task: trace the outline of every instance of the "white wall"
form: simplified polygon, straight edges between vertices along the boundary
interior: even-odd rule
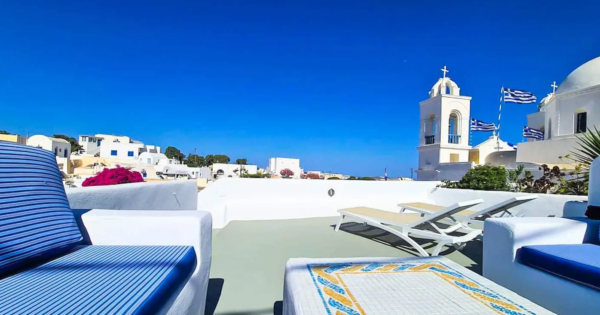
[[[232,164],[218,163],[212,164],[213,176],[216,175],[219,170],[221,170],[225,173],[221,177],[228,177],[230,176],[235,177],[239,177],[240,173],[240,169],[242,169],[248,174],[257,174],[258,169],[257,165],[244,165]],[[237,170],[237,172],[233,171]]]
[[[213,228],[223,228],[230,220],[261,220],[303,218],[337,216],[337,209],[360,206],[367,206],[392,211],[398,211],[398,202],[426,201],[427,194],[434,189],[438,182],[368,181],[328,181],[306,180],[223,178],[210,185],[198,194],[198,210],[211,212],[213,216]],[[328,189],[334,189],[335,193],[333,197],[328,196]]]
[[[137,160],[140,152],[144,147],[144,145],[139,143],[108,142],[110,141],[103,140],[100,147],[100,157],[105,158],[133,159]],[[116,157],[110,153],[114,150],[118,151]],[[129,156],[127,152],[133,152],[133,156]]]
[[[564,156],[571,153],[575,148],[579,147],[576,138],[568,137],[569,138],[564,138],[540,141],[524,142],[518,144],[517,157],[517,163],[522,162],[528,162],[544,164],[569,164],[569,159],[559,159],[560,156]]]
[[[469,149],[463,149],[447,148],[452,145],[446,145],[446,147],[444,147],[440,148],[440,152],[439,163],[449,163],[451,162],[450,158],[452,153],[453,154],[457,154],[458,156],[458,161],[461,162],[468,162],[469,153]]]
[[[478,210],[521,194],[506,192],[464,190],[435,188],[440,182],[407,182],[335,181],[252,179],[224,178],[213,183],[198,194],[198,210],[211,212],[213,219],[213,228],[222,228],[231,220],[272,220],[338,216],[337,210],[350,207],[365,206],[390,211],[398,211],[397,204],[403,202],[427,202],[447,206],[463,200],[481,199],[485,202],[473,209]],[[581,212],[585,205],[578,201],[587,200],[587,196],[538,195],[538,199],[514,208],[519,216],[545,217],[552,215],[559,217]],[[328,189],[334,189],[335,193],[333,197],[328,196]]]
[[[552,102],[556,102],[558,114],[558,133],[553,136],[573,135],[575,131],[576,112],[581,111],[587,112],[587,127],[591,128],[594,126],[600,127],[600,110],[597,109],[600,107],[600,85],[599,87],[593,88],[588,92],[583,93],[577,92],[572,93],[558,94]]]
[[[497,203],[501,202],[514,196],[527,195],[523,193],[519,193],[487,191],[437,188],[427,197],[435,203],[446,206],[456,203],[456,202],[481,198],[485,201],[473,209],[480,210]],[[513,208],[518,216],[537,217],[546,217],[551,215],[562,217],[565,211],[569,212],[564,206],[571,201],[576,201],[587,200],[587,196],[571,196],[543,194],[535,194],[539,197],[535,200]],[[576,205],[569,205],[567,208],[572,206],[576,207]]]
[[[66,190],[70,205],[72,209],[101,209],[124,210],[193,210],[197,209],[197,188],[195,180],[177,180],[179,181],[161,182],[150,182],[105,186],[101,186],[74,188],[67,188]]]
[[[474,163],[470,162],[464,162],[462,163],[447,163],[439,164],[438,169],[440,172],[438,177],[434,179],[429,180],[445,180],[458,181],[471,169],[475,167]]]

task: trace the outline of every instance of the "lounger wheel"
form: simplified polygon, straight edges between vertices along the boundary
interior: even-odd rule
[[[457,243],[453,244],[453,246],[455,249],[460,251],[461,250],[465,248],[466,247],[466,243],[464,242],[462,243]]]

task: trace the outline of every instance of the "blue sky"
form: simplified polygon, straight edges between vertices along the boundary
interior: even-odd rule
[[[481,120],[496,122],[500,86],[530,90],[540,98],[551,92],[551,81],[561,82],[574,68],[600,54],[600,37],[596,19],[600,1],[520,1],[518,7],[503,1],[453,1],[323,0],[115,1],[3,1],[0,18],[0,129],[23,134],[64,134],[71,135],[103,133],[128,135],[145,143],[177,147],[187,154],[197,148],[200,154],[226,154],[265,167],[269,157],[299,157],[305,170],[321,170],[362,176],[382,174],[386,166],[390,176],[407,176],[417,164],[419,102],[427,98],[429,89],[438,79],[445,64],[450,71],[449,76],[459,84],[462,94],[472,96],[472,116]],[[508,105],[503,110],[502,139],[518,143],[527,113],[536,111],[536,105]],[[481,142],[488,134],[476,134],[473,143]]]

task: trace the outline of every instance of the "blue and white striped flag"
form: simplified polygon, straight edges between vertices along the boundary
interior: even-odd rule
[[[482,121],[475,119],[471,119],[471,131],[481,131],[486,132],[495,131],[496,127],[494,123],[486,123]]]
[[[544,133],[541,131],[530,127],[524,126],[523,129],[523,137],[526,138],[530,138],[538,140],[544,140]]]
[[[507,142],[508,145],[515,150],[517,150],[517,145],[515,144],[509,143]]]
[[[504,103],[530,104],[538,102],[536,97],[533,93],[522,90],[510,89],[504,89]]]

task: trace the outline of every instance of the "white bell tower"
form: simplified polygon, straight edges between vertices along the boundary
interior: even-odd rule
[[[417,173],[417,180],[431,180],[452,179],[442,174],[446,169],[456,169],[458,163],[465,163],[465,167],[470,168],[469,159],[469,151],[471,147],[469,143],[470,119],[470,105],[471,97],[460,95],[460,89],[456,83],[445,75],[449,72],[445,65],[442,69],[443,75],[434,85],[429,93],[429,99],[420,102],[420,130],[418,152],[419,150],[419,166]]]

